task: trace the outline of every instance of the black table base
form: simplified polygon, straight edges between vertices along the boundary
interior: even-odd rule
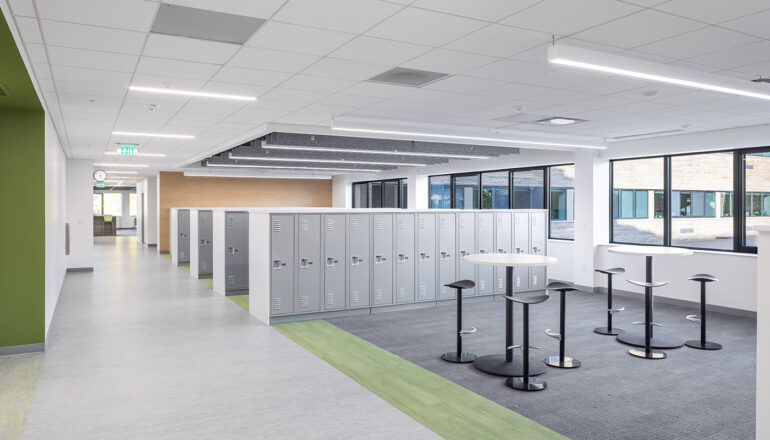
[[[514,377],[519,377],[523,376],[523,360],[521,356],[514,356],[512,362],[507,362],[504,354],[498,355],[489,355],[478,357],[474,362],[474,367],[486,373],[499,376]],[[546,371],[546,365],[539,361],[530,357],[529,368],[529,372],[530,376],[536,376],[542,374]]]
[[[476,361],[476,355],[471,353],[463,352],[459,357],[456,351],[442,354],[441,359],[448,362],[457,363],[470,363]]]
[[[562,368],[566,369],[577,368],[581,366],[581,362],[579,360],[568,357],[564,357],[563,362],[559,355],[549,356],[542,361],[547,365],[557,368]]]
[[[688,347],[705,350],[718,350],[722,348],[722,345],[718,343],[706,341],[705,343],[700,340],[691,340],[684,342]]]
[[[656,334],[651,339],[651,347],[658,349],[669,349],[681,347],[685,344],[681,339],[671,336],[666,335],[656,331]],[[645,346],[645,340],[644,331],[639,332],[626,332],[617,336],[618,341],[632,346],[643,347]]]
[[[605,335],[611,335],[616,336],[621,334],[625,332],[625,331],[615,327],[609,329],[606,327],[598,327],[593,330],[595,333]]]
[[[633,349],[629,350],[629,354],[636,357],[650,359],[665,359],[668,355],[664,352],[656,350],[650,350],[649,353],[644,350],[646,349],[640,349],[636,348],[638,349]]]
[[[534,378],[530,378],[526,383],[523,378],[515,377],[511,377],[506,380],[506,385],[517,390],[526,391],[539,391],[543,390],[547,388],[547,382],[541,379]]]

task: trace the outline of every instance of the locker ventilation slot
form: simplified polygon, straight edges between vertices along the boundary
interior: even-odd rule
[[[498,287],[499,289],[503,289],[504,285],[504,280],[502,279],[498,279]]]
[[[328,293],[327,296],[327,306],[333,306],[334,304],[334,294],[332,293]]]
[[[426,290],[426,286],[422,285],[419,289],[419,294],[420,298],[424,298],[425,297],[427,292]]]
[[[383,224],[382,219],[376,218],[374,224],[375,222],[375,229],[378,230],[382,230],[383,228]]]
[[[274,220],[273,223],[273,232],[281,232],[281,221],[279,220]]]
[[[281,299],[279,298],[273,298],[273,310],[277,311],[281,309]]]
[[[304,296],[300,296],[300,307],[303,308],[308,308],[309,306],[309,297],[305,295]]]
[[[419,228],[421,229],[425,229],[426,225],[426,220],[424,217],[420,217],[419,220]]]
[[[356,230],[356,231],[360,229],[360,224],[358,219],[351,219],[350,223],[351,227],[352,230]]]
[[[459,218],[459,226],[462,227],[466,227],[467,223],[466,217],[463,216]]]
[[[309,231],[309,221],[305,219],[301,219],[303,220],[300,220],[300,231],[305,232]]]
[[[486,280],[480,280],[479,283],[479,289],[482,290],[486,290],[485,281]]]
[[[335,229],[334,221],[330,219],[328,220],[327,221],[327,231],[334,231]]]
[[[504,225],[503,224],[503,218],[502,216],[498,216],[497,219],[497,224],[500,226]]]
[[[445,286],[441,286],[440,291],[441,295],[444,296],[447,294],[447,287]]]
[[[399,299],[404,299],[405,297],[405,289],[401,287],[399,287],[397,293]]]
[[[405,229],[406,225],[406,221],[404,217],[399,217],[398,220],[398,228],[401,229]]]
[[[479,215],[479,227],[486,227],[487,225],[487,218],[488,217]]]
[[[351,292],[351,304],[358,304],[359,300],[359,293],[357,292]]]
[[[440,222],[440,228],[447,228],[448,224],[446,217],[442,216],[440,219],[439,224]]]
[[[235,226],[235,217],[231,216],[228,216],[227,219],[227,226]]]
[[[376,289],[375,292],[375,299],[376,301],[381,302],[382,300],[382,290],[380,289]]]

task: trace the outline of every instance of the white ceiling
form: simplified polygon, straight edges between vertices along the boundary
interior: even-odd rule
[[[692,131],[769,123],[770,107],[766,102],[557,68],[546,63],[546,49],[553,37],[566,44],[695,69],[747,80],[770,73],[770,4],[765,0],[590,0],[400,0],[168,0],[176,4],[268,19],[266,23],[244,46],[154,34],[149,32],[160,2],[148,0],[9,0],[14,18],[65,150],[72,157],[107,162],[123,161],[150,165],[144,172],[172,169],[269,122],[328,126],[333,115],[378,118],[473,127],[522,129],[580,136],[610,137],[682,128]],[[419,89],[370,83],[362,81],[396,66],[445,72],[454,76]],[[255,103],[155,95],[128,91],[129,84],[259,96]],[[563,127],[532,126],[499,119],[516,114],[523,105],[524,114],[575,117],[589,122]],[[140,152],[168,154],[165,158],[117,158],[103,154],[107,147],[130,141],[138,142]],[[110,135],[113,130],[196,135],[194,140],[130,138]],[[149,104],[160,105],[160,110],[149,112]],[[651,98],[641,92],[657,90]]]

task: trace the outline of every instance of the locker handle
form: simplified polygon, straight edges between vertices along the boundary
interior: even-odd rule
[[[430,256],[426,254],[428,253],[423,252],[419,254],[419,257],[421,261],[424,261],[430,258]]]
[[[375,255],[375,264],[383,264],[381,263],[388,260],[383,256],[381,255]]]
[[[505,253],[507,252],[503,249],[498,249],[498,253]]]
[[[482,249],[480,249],[479,252],[481,254],[485,254],[486,252],[486,250]]]
[[[536,253],[539,251],[539,248],[536,246],[533,247],[533,252]]]
[[[407,261],[409,257],[402,253],[401,253],[399,254],[398,255],[398,262],[401,263],[405,262],[406,259]]]
[[[307,268],[311,265],[313,264],[313,262],[308,260],[309,259],[301,259],[300,262],[300,269]]]
[[[516,249],[515,247],[515,252],[516,254],[520,254],[521,252],[521,248],[517,247]]]
[[[442,251],[440,255],[441,259],[446,259],[450,257],[451,255],[448,253],[444,251]]]
[[[282,261],[280,260],[274,260],[273,263],[273,269],[276,270],[280,270],[281,268],[286,266],[286,263],[282,263]]]
[[[327,267],[331,267],[335,266],[336,263],[338,263],[338,259],[337,261],[334,257],[327,257],[326,261],[326,265]]]
[[[467,255],[467,252],[465,250],[461,250],[460,253],[461,253],[461,257],[463,257]]]
[[[357,256],[352,256],[351,259],[351,265],[358,265],[365,260]]]
[[[200,240],[200,245],[202,246],[206,245],[210,243],[210,241],[203,239]]]
[[[228,249],[226,253],[229,254],[234,255],[238,250],[232,247],[228,247]]]

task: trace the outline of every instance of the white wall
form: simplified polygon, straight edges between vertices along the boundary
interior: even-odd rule
[[[46,115],[45,126],[45,269],[45,330],[46,338],[63,283],[67,265],[65,254],[66,193],[66,159],[53,125],[48,115]]]
[[[158,178],[155,176],[144,179],[145,198],[143,203],[145,212],[144,227],[145,227],[144,236],[144,243],[148,245],[157,245],[158,239],[159,214],[158,207],[159,200],[158,191]]]
[[[141,180],[137,182],[136,190],[137,198],[137,215],[136,238],[139,243],[145,243],[144,235],[145,231],[142,224],[142,218],[144,214],[145,210],[144,204],[142,201],[142,194],[146,194],[146,180]]]
[[[760,227],[758,265],[764,269],[759,272],[755,294],[757,302],[757,343],[756,384],[756,439],[770,439],[770,420],[767,416],[770,412],[770,375],[766,374],[770,366],[770,286],[770,270],[770,227]]]
[[[93,179],[93,160],[84,160],[66,159],[66,217],[70,227],[70,252],[66,259],[66,268],[93,268],[93,263]]]
[[[122,194],[121,203],[121,210],[123,215],[117,217],[117,228],[134,228],[133,220],[136,216],[130,216],[130,194],[136,194],[136,190],[122,190],[98,189],[93,191],[94,194],[118,193]]]

